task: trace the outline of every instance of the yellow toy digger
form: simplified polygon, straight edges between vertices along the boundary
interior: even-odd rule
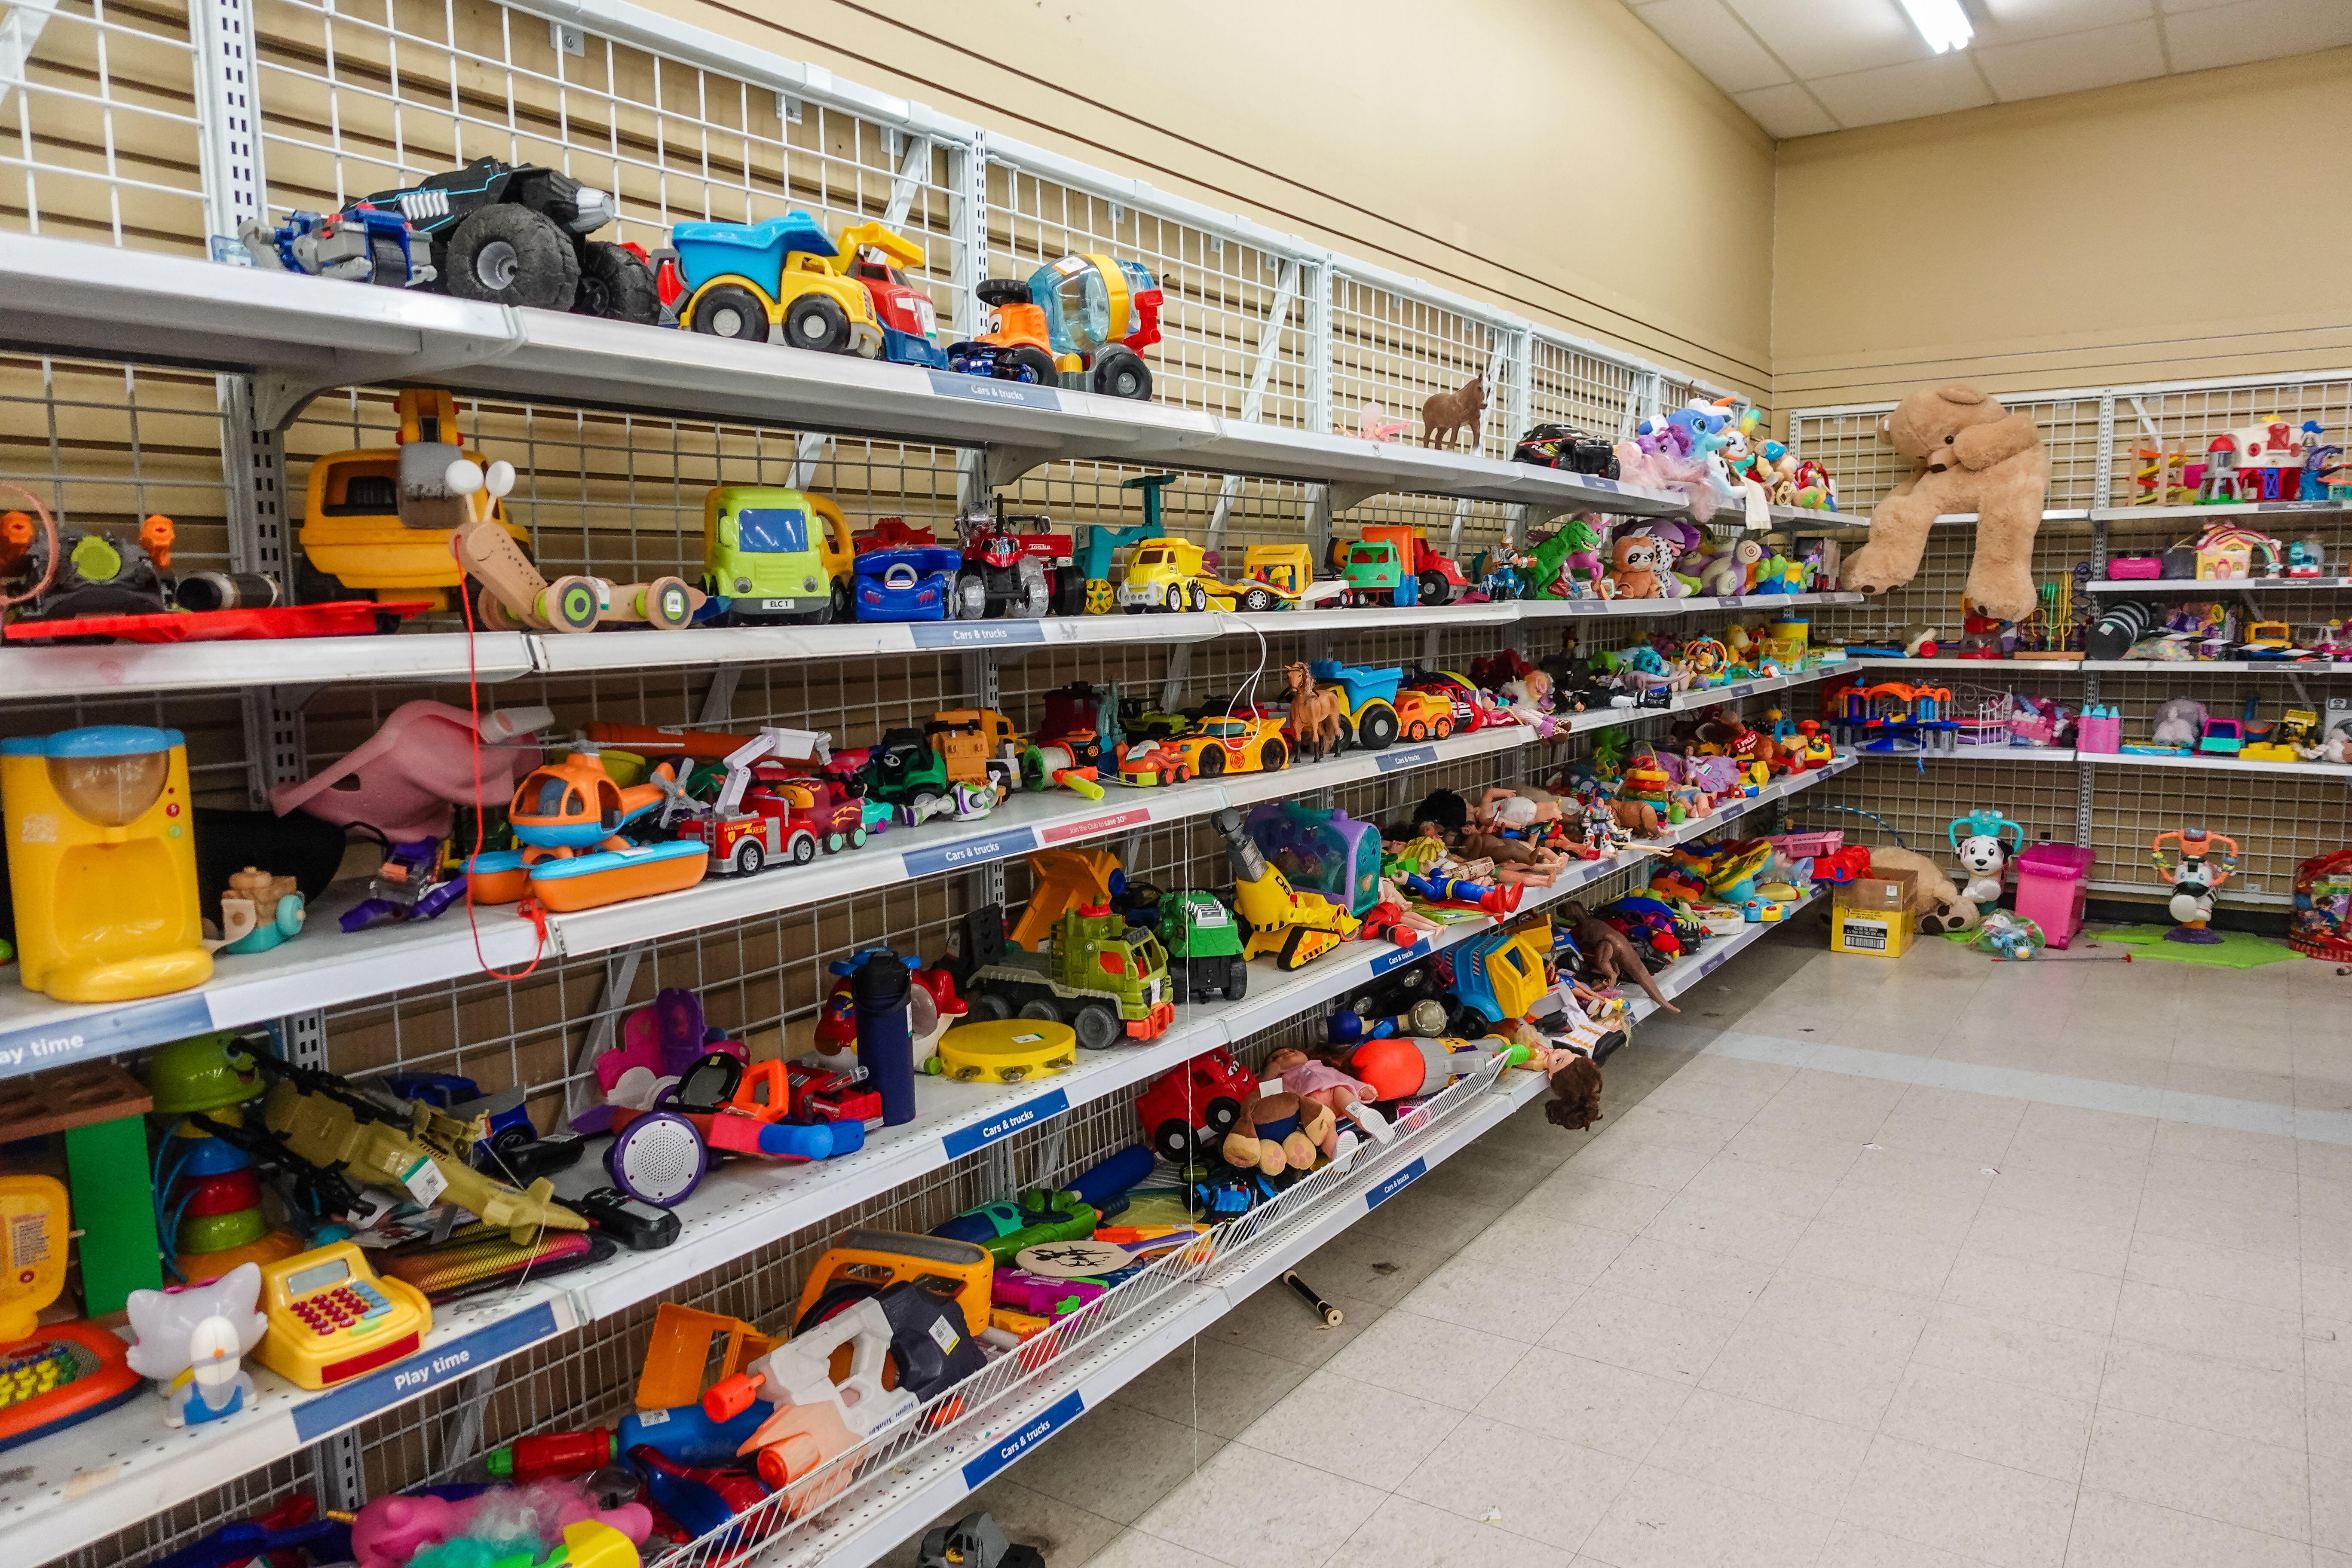
[[[1292,971],[1332,950],[1357,932],[1360,922],[1339,903],[1318,893],[1296,891],[1282,872],[1272,866],[1246,833],[1239,812],[1228,808],[1211,814],[1211,826],[1225,839],[1228,860],[1236,880],[1236,909],[1250,931],[1243,952],[1245,959],[1271,953],[1281,969]]]

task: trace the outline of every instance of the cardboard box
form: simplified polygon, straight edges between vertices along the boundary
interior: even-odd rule
[[[1900,957],[1911,945],[1916,920],[1909,910],[1916,887],[1916,874],[1907,869],[1894,875],[1871,875],[1837,887],[1832,909],[1832,948],[1834,952],[1887,958]]]

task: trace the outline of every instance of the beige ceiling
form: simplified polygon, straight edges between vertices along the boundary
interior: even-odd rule
[[[2352,0],[1961,0],[1976,33],[1970,47],[1937,57],[1929,49],[1896,0],[1624,0],[1633,11],[1777,138],[1795,137],[2258,60],[2352,44]]]

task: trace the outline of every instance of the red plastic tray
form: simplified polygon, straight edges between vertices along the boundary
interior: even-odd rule
[[[135,643],[152,644],[370,635],[375,632],[378,616],[395,615],[405,618],[431,608],[429,602],[383,602],[357,599],[320,605],[201,612],[166,612],[8,624],[0,633],[9,643],[107,637]]]

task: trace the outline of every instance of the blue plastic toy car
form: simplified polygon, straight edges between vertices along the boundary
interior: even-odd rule
[[[953,618],[954,584],[963,559],[960,551],[947,545],[868,550],[856,556],[854,592],[856,619],[864,622],[909,622]]]

